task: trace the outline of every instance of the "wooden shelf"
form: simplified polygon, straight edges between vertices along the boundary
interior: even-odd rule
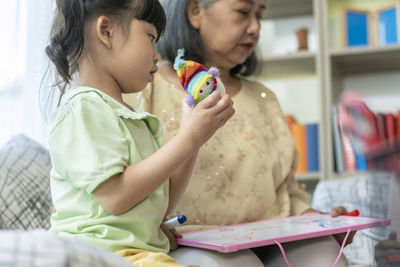
[[[297,16],[312,15],[313,13],[313,0],[269,0],[264,2],[266,7],[263,15],[263,19],[273,19],[289,17]]]
[[[350,171],[352,172],[335,173],[333,174],[331,178],[336,179],[348,178],[357,176],[364,175],[368,173],[368,171]]]
[[[378,47],[369,47],[349,48],[329,51],[329,55],[334,66],[343,74],[352,74],[356,73],[369,72],[386,71],[400,69],[400,45],[390,45],[392,46]]]
[[[315,64],[315,58],[316,56],[314,52],[305,51],[303,52],[297,52],[292,54],[271,56],[266,57],[262,58],[263,66],[262,74],[272,79],[277,78],[296,75],[315,74],[316,69]]]
[[[284,55],[279,55],[265,56],[263,59],[264,62],[274,62],[293,61],[302,60],[306,59],[313,60],[315,59],[315,54],[314,52],[306,51],[301,51],[297,52]]]
[[[319,172],[311,172],[313,173],[296,174],[295,176],[297,181],[304,181],[317,180],[321,180],[321,173]]]

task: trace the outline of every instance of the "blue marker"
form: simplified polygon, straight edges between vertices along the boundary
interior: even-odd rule
[[[179,226],[185,222],[186,222],[187,219],[185,215],[181,215],[164,222],[164,224],[170,229],[171,229],[175,227]]]

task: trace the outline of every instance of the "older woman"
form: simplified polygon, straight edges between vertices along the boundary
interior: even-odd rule
[[[299,186],[294,177],[298,159],[298,155],[277,99],[274,94],[260,83],[250,81],[242,77],[253,74],[256,69],[257,61],[254,51],[259,40],[260,26],[260,19],[264,9],[264,0],[164,0],[163,4],[167,17],[167,28],[157,47],[161,56],[165,61],[159,64],[159,74],[155,76],[154,82],[140,95],[126,96],[125,101],[139,103],[142,108],[158,116],[164,125],[164,135],[167,140],[177,133],[179,126],[181,99],[185,97],[186,93],[180,84],[172,65],[178,48],[185,48],[185,59],[200,62],[208,68],[214,65],[218,68],[227,93],[233,99],[236,112],[232,118],[201,150],[191,179],[180,203],[176,210],[176,214],[185,214],[189,221],[177,231],[185,231],[301,214],[312,211],[309,204],[309,195]],[[333,263],[339,251],[339,245],[331,236],[304,241],[296,242],[286,248],[289,258],[298,266],[326,266]],[[277,266],[285,263],[274,245],[254,250],[266,265]],[[343,256],[337,266],[347,266],[347,261]],[[345,208],[339,207],[333,213],[340,214],[345,212]],[[172,254],[176,256],[182,255],[183,247]],[[312,252],[314,257],[302,257],[304,253]]]

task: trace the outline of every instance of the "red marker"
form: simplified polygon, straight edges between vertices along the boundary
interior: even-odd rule
[[[345,216],[359,216],[360,214],[359,210],[357,209],[354,210],[349,212],[348,212],[342,215]]]
[[[387,256],[386,261],[387,259],[387,263],[391,263],[400,262],[400,254],[396,254],[396,255]]]
[[[387,256],[386,258],[386,261],[387,263],[400,262],[400,254],[398,254],[396,255]]]

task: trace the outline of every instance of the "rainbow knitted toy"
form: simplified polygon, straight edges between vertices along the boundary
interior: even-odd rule
[[[216,88],[223,96],[225,93],[225,88],[222,82],[219,77],[219,71],[216,67],[212,67],[208,70],[202,65],[196,62],[192,61],[186,61],[182,59],[184,52],[184,48],[178,49],[174,64],[174,69],[176,70],[178,78],[183,87],[188,94],[186,101],[188,105],[194,106],[205,98],[212,93]]]

